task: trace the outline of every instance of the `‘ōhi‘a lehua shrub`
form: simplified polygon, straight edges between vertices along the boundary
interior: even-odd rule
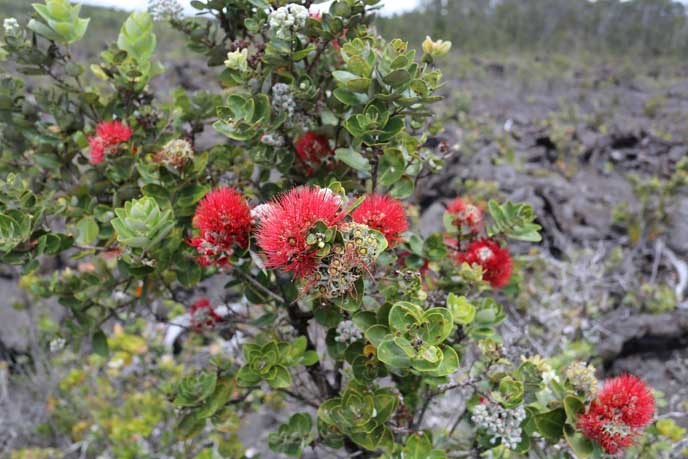
[[[46,0],[31,21],[5,22],[1,56],[15,61],[18,72],[52,79],[53,87],[26,95],[21,79],[5,75],[0,80],[1,163],[0,202],[0,252],[3,262],[21,265],[30,291],[39,297],[55,297],[67,309],[59,335],[75,345],[92,336],[94,351],[108,355],[103,328],[114,320],[125,326],[138,317],[151,317],[152,304],[197,296],[200,282],[223,276],[228,303],[222,311],[203,297],[190,304],[190,330],[200,334],[222,333],[242,345],[243,352],[220,352],[206,367],[165,388],[179,415],[178,439],[206,435],[223,457],[241,457],[242,451],[223,447],[227,420],[250,411],[260,401],[288,398],[303,408],[267,437],[270,449],[298,457],[307,447],[361,456],[381,455],[388,458],[467,457],[490,451],[489,457],[597,457],[629,447],[654,415],[653,397],[641,381],[628,375],[607,382],[598,393],[593,367],[563,359],[548,361],[534,354],[519,360],[502,343],[498,328],[508,314],[495,298],[507,299],[519,286],[518,265],[507,246],[510,240],[538,242],[540,230],[530,205],[458,198],[445,204],[444,230],[427,235],[418,233],[413,190],[424,177],[443,168],[443,150],[430,148],[427,135],[439,132],[429,108],[443,82],[435,62],[449,51],[451,43],[425,40],[420,57],[402,40],[383,41],[369,25],[378,0],[335,0],[325,12],[308,11],[311,5],[263,0],[212,0],[191,2],[206,17],[195,19],[166,15],[172,26],[188,38],[189,49],[204,56],[217,73],[220,90],[189,92],[175,88],[169,102],[157,102],[147,83],[165,69],[153,58],[156,44],[152,18],[146,13],[132,13],[117,38],[88,69],[72,59],[68,46],[86,35],[88,22],[67,0]],[[89,269],[38,275],[39,257],[64,254],[91,261]],[[442,426],[425,422],[432,400],[461,400]],[[217,145],[201,147],[197,136],[206,129],[217,134]]]

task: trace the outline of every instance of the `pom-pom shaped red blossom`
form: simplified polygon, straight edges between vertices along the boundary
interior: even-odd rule
[[[105,154],[112,154],[116,152],[116,147],[122,143],[127,142],[131,137],[133,133],[132,129],[120,121],[114,120],[100,123],[96,127],[96,135],[88,139],[91,151],[90,160],[91,164],[99,164],[104,160]]]
[[[192,330],[199,332],[204,329],[211,328],[221,321],[221,318],[215,311],[207,298],[200,298],[191,305],[190,312],[191,322],[190,322]]]
[[[316,252],[318,247],[307,242],[307,238],[317,222],[322,222],[328,227],[332,227],[338,224],[342,217],[341,204],[341,198],[328,189],[312,187],[298,187],[283,194],[273,201],[264,211],[260,217],[259,227],[257,233],[257,242],[265,254],[268,267],[279,268],[287,272],[294,273],[296,277],[305,277],[315,270],[317,262]]]
[[[126,142],[130,139],[133,133],[131,128],[120,121],[114,120],[100,123],[96,127],[96,133],[97,137],[101,138],[106,145],[114,145]]]
[[[459,252],[456,256],[457,261],[461,263],[465,262],[472,265],[476,264],[481,266],[483,270],[483,279],[491,284],[493,288],[500,288],[506,286],[510,279],[513,269],[511,255],[506,247],[501,247],[494,239],[482,239],[473,242],[466,248],[465,252]]]
[[[192,221],[195,228],[199,229],[199,235],[190,241],[190,245],[194,247],[199,255],[198,262],[205,266],[212,264],[223,266],[228,265],[235,245],[243,249],[248,246],[252,224],[251,211],[245,199],[236,189],[228,187],[222,187],[209,192],[200,202],[197,207]]]
[[[408,229],[408,224],[403,206],[401,202],[389,196],[381,194],[372,194],[365,197],[365,199],[352,213],[353,220],[357,223],[363,224],[382,233],[385,237],[390,247],[392,247],[400,241],[402,233]]]
[[[466,228],[470,230],[470,232],[476,234],[480,232],[483,226],[484,217],[482,209],[467,200],[460,197],[457,197],[448,204],[446,212],[451,216],[453,225],[460,229]]]
[[[600,444],[608,454],[616,454],[632,445],[635,438],[652,420],[655,408],[655,400],[646,384],[636,376],[626,374],[606,381],[595,399],[578,418],[577,427],[586,437]]]
[[[327,138],[310,131],[305,134],[296,142],[295,149],[299,158],[303,163],[309,175],[334,153]]]

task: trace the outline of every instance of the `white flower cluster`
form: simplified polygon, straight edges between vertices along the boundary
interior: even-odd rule
[[[296,107],[289,85],[282,83],[276,83],[272,88],[272,99],[271,103],[273,110],[279,114],[286,113],[290,119],[293,115]]]
[[[49,344],[50,352],[53,353],[57,352],[61,350],[65,347],[66,341],[64,338],[59,337],[52,340],[51,340]]]
[[[269,25],[271,29],[278,38],[285,39],[290,38],[292,31],[297,30],[304,27],[309,14],[308,9],[301,5],[293,3],[291,3],[276,10],[270,13],[269,20]]]
[[[148,10],[154,20],[158,21],[161,20],[177,19],[181,18],[183,12],[183,8],[177,0],[149,0],[148,5]]]
[[[339,323],[336,329],[337,336],[333,339],[336,341],[342,343],[350,344],[363,337],[362,331],[350,320],[346,320]]]
[[[521,423],[525,420],[526,416],[525,410],[522,405],[514,409],[506,409],[498,404],[488,404],[482,403],[475,407],[471,419],[478,427],[486,430],[491,437],[491,441],[494,445],[500,438],[502,444],[509,449],[515,449],[521,441],[522,432]]]
[[[5,34],[13,36],[18,34],[20,32],[20,28],[19,24],[15,18],[12,17],[4,19],[3,24]]]
[[[187,140],[181,139],[173,139],[166,143],[161,150],[155,157],[156,161],[173,168],[181,169],[185,164],[193,159],[194,153],[193,146]]]
[[[595,373],[595,368],[591,365],[587,365],[583,362],[577,361],[569,365],[566,369],[565,374],[567,378],[572,384],[576,390],[583,392],[586,396],[591,398],[596,394],[598,383]]]
[[[278,134],[270,133],[266,133],[261,136],[260,141],[264,144],[273,147],[282,147],[285,142],[284,137]]]

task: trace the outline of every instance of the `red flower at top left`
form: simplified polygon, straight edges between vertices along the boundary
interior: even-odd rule
[[[90,160],[91,164],[98,164],[104,161],[105,154],[113,154],[117,151],[116,147],[122,143],[127,142],[131,137],[133,132],[130,127],[118,120],[114,120],[100,123],[96,127],[96,136],[89,137],[90,151]]]

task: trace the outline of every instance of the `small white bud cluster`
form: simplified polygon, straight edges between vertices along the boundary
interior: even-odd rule
[[[193,159],[194,153],[193,147],[187,140],[181,139],[173,139],[165,144],[161,151],[155,157],[156,161],[170,167],[181,169],[185,164]]]
[[[584,393],[587,397],[592,398],[597,393],[598,382],[595,373],[595,368],[591,365],[587,365],[583,362],[577,361],[568,366],[565,372],[567,379],[571,382],[575,389]]]
[[[252,219],[257,222],[266,217],[271,212],[272,204],[270,203],[264,203],[256,206],[252,208],[250,214]]]
[[[527,416],[523,405],[513,409],[506,409],[498,404],[492,404],[482,403],[475,407],[471,419],[478,427],[486,430],[491,437],[491,443],[496,443],[499,439],[506,448],[515,449],[521,441],[522,433],[521,424]]]
[[[49,346],[50,352],[53,353],[57,352],[61,350],[65,347],[66,341],[64,338],[59,337],[54,339],[50,341]]]
[[[270,13],[269,20],[269,25],[271,29],[278,38],[285,39],[290,38],[292,31],[300,29],[304,27],[309,14],[308,9],[301,5],[293,3],[291,3],[276,10]]]
[[[177,0],[149,0],[148,5],[148,10],[154,20],[159,21],[164,20],[177,19],[181,18],[183,12],[183,8]]]
[[[270,133],[266,133],[261,136],[260,141],[264,144],[273,147],[282,147],[285,142],[284,137],[278,134]]]
[[[343,240],[332,245],[328,255],[320,260],[315,270],[309,277],[305,290],[316,289],[323,297],[331,299],[351,294],[354,290],[356,281],[374,264],[376,258],[379,254],[378,240],[370,233],[370,227],[355,223],[351,223],[339,229]],[[306,242],[320,249],[325,247],[324,234],[311,233]],[[331,193],[331,190],[323,189],[323,193]]]
[[[5,34],[9,36],[16,36],[20,32],[20,28],[19,24],[15,18],[12,17],[4,19],[3,24]]]
[[[287,113],[288,117],[292,118],[296,107],[289,85],[282,83],[276,83],[272,88],[272,99],[271,103],[272,107],[278,114]]]
[[[362,338],[364,333],[350,320],[346,320],[339,323],[336,329],[337,336],[333,339],[336,341],[342,343],[350,344]]]

